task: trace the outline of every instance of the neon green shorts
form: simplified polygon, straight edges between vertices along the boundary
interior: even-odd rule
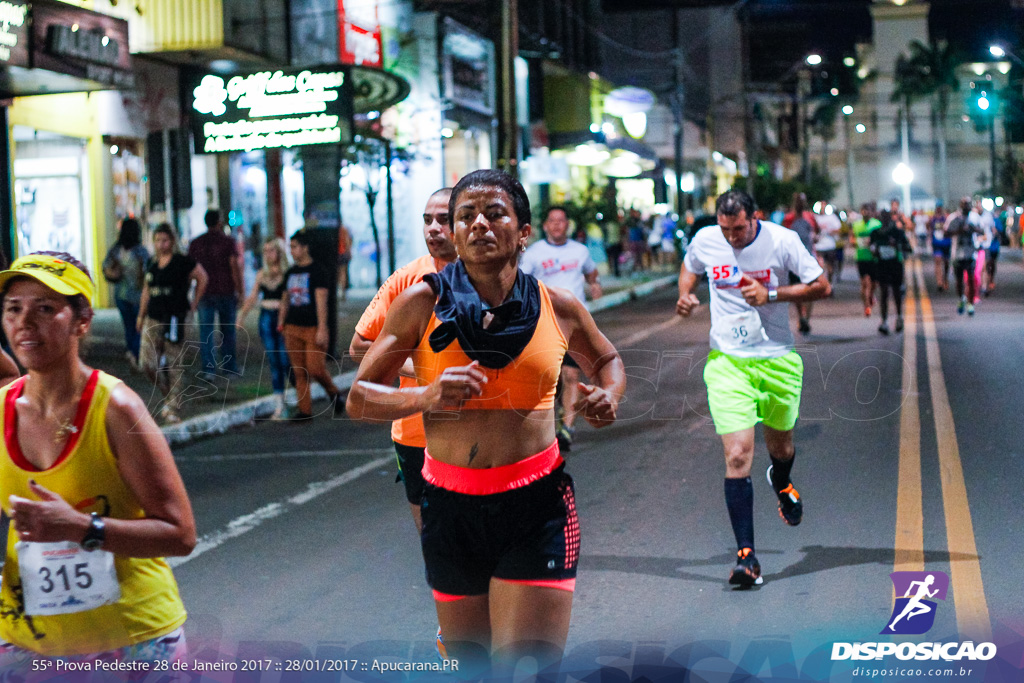
[[[720,435],[745,430],[760,422],[775,430],[790,431],[795,425],[799,411],[802,386],[803,363],[800,356],[792,351],[783,356],[774,358],[746,358],[731,356],[712,349],[704,369],[704,379],[708,389],[709,405],[716,431]]]

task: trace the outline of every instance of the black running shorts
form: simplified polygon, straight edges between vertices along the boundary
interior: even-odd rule
[[[428,583],[436,594],[452,597],[487,594],[491,577],[535,585],[570,588],[576,576],[579,547],[579,527],[576,513],[573,480],[564,471],[564,465],[559,465],[554,471],[527,485],[498,493],[475,495],[451,491],[427,482],[425,486],[422,507],[423,526],[421,539]]]
[[[396,481],[400,481],[404,483],[407,499],[410,504],[419,505],[422,499],[424,483],[422,472],[425,448],[404,445],[393,441],[395,448],[399,471]]]

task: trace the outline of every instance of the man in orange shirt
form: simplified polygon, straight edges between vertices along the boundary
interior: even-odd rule
[[[423,275],[440,271],[457,257],[450,227],[448,204],[452,188],[444,188],[433,193],[428,199],[423,214],[423,231],[429,254],[418,258],[394,272],[384,283],[357,323],[349,351],[354,360],[360,361],[383,327],[387,312],[394,300],[408,287],[422,280]],[[399,477],[404,483],[413,518],[419,532],[422,526],[420,507],[424,483],[421,475],[426,441],[421,413],[392,422],[392,435],[399,467]],[[400,387],[408,387],[417,385],[410,363],[401,370]]]

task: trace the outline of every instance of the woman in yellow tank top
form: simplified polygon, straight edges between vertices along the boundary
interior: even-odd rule
[[[347,401],[352,418],[382,422],[422,411],[426,436],[421,544],[447,653],[460,661],[488,653],[500,673],[524,656],[534,657],[544,666],[560,657],[567,637],[579,549],[579,531],[572,480],[565,472],[554,434],[553,399],[562,357],[567,350],[595,384],[582,386],[577,411],[598,428],[612,423],[626,383],[622,361],[581,303],[569,291],[544,286],[518,269],[518,259],[531,234],[529,202],[521,185],[503,172],[484,170],[466,175],[454,188],[449,204],[459,261],[407,289],[392,303],[382,330],[364,358]],[[412,357],[419,386],[397,389],[390,386],[407,358]]]
[[[163,556],[189,554],[196,543],[194,520],[186,492],[167,445],[142,400],[119,380],[87,366],[79,359],[79,345],[91,326],[93,284],[84,266],[68,254],[43,252],[20,258],[0,278],[3,295],[3,326],[15,356],[28,373],[0,390],[0,422],[3,426],[0,459],[0,504],[10,520],[0,598],[0,671],[31,670],[31,658],[41,656],[88,660],[169,660],[185,656],[181,627],[187,617],[173,576]]]

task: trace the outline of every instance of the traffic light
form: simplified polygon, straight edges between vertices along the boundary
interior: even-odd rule
[[[970,86],[970,99],[968,105],[968,113],[974,125],[976,132],[981,133],[987,131],[996,113],[998,101],[991,82],[980,83],[972,82]]]

